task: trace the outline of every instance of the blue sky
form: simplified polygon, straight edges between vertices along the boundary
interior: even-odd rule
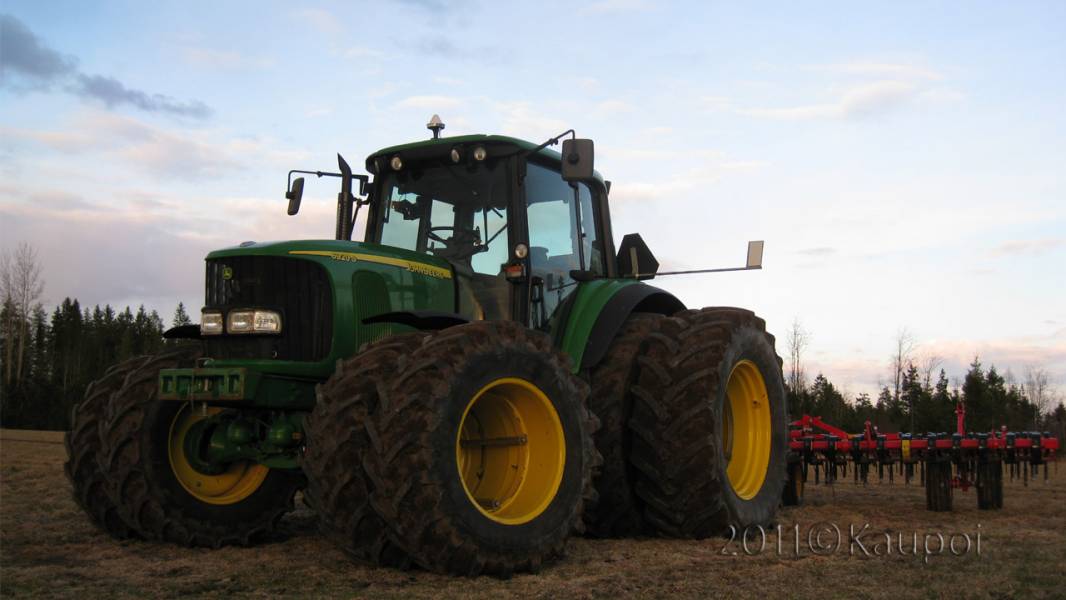
[[[539,141],[570,127],[597,143],[597,168],[613,181],[612,202],[616,235],[639,230],[665,266],[680,268],[730,266],[742,262],[747,239],[766,239],[764,271],[659,279],[691,306],[733,304],[755,308],[780,337],[797,316],[812,334],[806,362],[852,392],[871,391],[889,375],[888,360],[896,333],[905,326],[918,342],[916,356],[941,355],[950,376],[960,376],[974,355],[1020,377],[1028,365],[1048,368],[1061,391],[1066,384],[1066,116],[1066,3],[1041,3],[679,3],[615,0],[587,3],[407,2],[340,3],[49,3],[0,1],[5,40],[0,62],[0,249],[28,240],[40,250],[47,281],[46,304],[74,295],[86,303],[145,303],[168,316],[177,300],[200,307],[203,254],[245,240],[332,236],[333,183],[310,183],[300,217],[285,217],[282,182],[288,168],[331,169],[340,150],[354,166],[379,147],[428,137],[423,125],[435,111],[448,123],[444,134],[502,133]]]

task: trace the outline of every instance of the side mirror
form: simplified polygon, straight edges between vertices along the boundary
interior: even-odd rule
[[[291,190],[288,190],[285,195],[289,202],[288,205],[287,214],[290,216],[296,215],[299,211],[304,185],[304,177],[298,177],[292,183]]]
[[[639,234],[633,233],[624,236],[619,246],[617,259],[619,268],[619,276],[627,278],[641,279],[653,279],[659,268],[659,263]]]
[[[763,250],[764,242],[762,241],[749,241],[748,243],[746,269],[761,269],[762,265]]]
[[[563,179],[568,182],[574,182],[587,181],[593,179],[594,167],[594,145],[592,139],[567,139],[562,141],[562,161],[561,174]]]

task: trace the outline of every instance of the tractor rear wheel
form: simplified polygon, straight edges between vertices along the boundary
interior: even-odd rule
[[[336,370],[331,378],[318,387],[316,406],[306,421],[307,449],[301,463],[308,481],[305,497],[318,513],[321,532],[344,551],[358,560],[395,567],[404,567],[409,561],[407,554],[389,541],[387,526],[369,504],[373,487],[363,470],[362,463],[370,444],[366,434],[365,423],[369,412],[376,409],[379,402],[379,390],[397,371],[401,360],[416,349],[426,337],[426,333],[414,332],[394,335],[369,345],[352,358],[338,362]]]
[[[588,405],[600,422],[600,428],[594,436],[596,447],[605,461],[600,471],[593,479],[598,496],[597,502],[585,510],[585,521],[589,533],[599,537],[624,537],[649,533],[633,488],[633,476],[628,460],[630,442],[627,427],[633,404],[631,390],[637,379],[639,358],[642,354],[648,338],[658,327],[663,315],[638,313],[630,316],[617,335],[603,360],[590,374],[591,392]]]
[[[108,492],[127,525],[140,536],[152,540],[170,541],[189,546],[219,547],[225,545],[249,545],[273,533],[282,515],[293,508],[293,497],[304,481],[301,473],[270,468],[245,461],[233,462],[221,473],[204,473],[193,466],[199,462],[188,454],[184,438],[197,422],[221,409],[192,410],[189,403],[157,400],[158,374],[161,369],[190,366],[199,353],[197,349],[184,349],[151,357],[128,375],[122,388],[114,393],[109,406],[107,422],[101,428],[105,461],[101,464],[109,483]]]
[[[473,576],[482,573],[506,577],[517,571],[538,571],[541,564],[562,554],[569,534],[580,527],[583,505],[594,497],[590,474],[599,459],[592,440],[597,421],[586,407],[587,385],[570,372],[567,358],[552,346],[549,337],[511,322],[475,322],[446,329],[432,335],[402,363],[402,368],[370,414],[366,427],[370,445],[364,465],[373,484],[372,505],[390,528],[392,539],[421,567],[432,571]]]
[[[631,459],[639,478],[636,490],[645,507],[645,516],[662,536],[698,538],[724,534],[729,527],[768,526],[775,516],[787,477],[787,408],[780,362],[763,321],[748,310],[733,308],[707,308],[683,312],[662,321],[661,330],[651,336],[635,393],[634,409],[629,425],[633,435]]]
[[[68,459],[64,466],[65,473],[72,486],[75,501],[88,515],[94,524],[116,538],[125,539],[134,534],[119,515],[117,505],[108,497],[106,473],[100,469],[101,451],[100,424],[106,419],[106,413],[111,396],[122,387],[127,375],[137,370],[149,357],[142,356],[127,360],[108,369],[102,378],[91,383],[86,390],[84,400],[73,408],[71,416],[71,430],[65,434],[64,441]]]

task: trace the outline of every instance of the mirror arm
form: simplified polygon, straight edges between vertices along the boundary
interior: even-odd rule
[[[572,139],[576,139],[576,133],[572,128],[560,134],[559,135],[549,139],[545,142],[525,153],[526,156],[535,154],[547,147],[557,145],[560,139],[569,134]]]

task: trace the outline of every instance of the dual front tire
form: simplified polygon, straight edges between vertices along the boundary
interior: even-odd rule
[[[405,351],[392,353],[391,361],[379,359],[391,340],[380,341],[339,366],[337,375],[320,388],[320,400],[309,420],[309,449],[304,462],[311,496],[321,500],[319,509],[325,530],[336,532],[342,546],[355,556],[389,564],[405,560],[431,571],[466,575],[491,574],[499,576],[539,570],[541,565],[560,556],[571,532],[580,529],[584,504],[592,499],[591,470],[600,462],[591,438],[597,422],[586,407],[587,386],[571,372],[567,360],[544,335],[509,322],[478,322],[453,327],[430,335],[408,334]],[[365,387],[345,379],[362,364],[381,365],[364,373]],[[338,418],[352,430],[328,428]]]
[[[184,403],[157,400],[158,372],[162,369],[190,366],[198,355],[196,349],[181,349],[163,354],[133,359],[117,366],[88,388],[85,401],[75,408],[71,432],[67,437],[68,462],[66,469],[76,499],[94,523],[115,537],[170,541],[189,546],[218,547],[231,544],[248,545],[271,536],[284,513],[292,509],[295,492],[303,484],[300,473],[271,469],[245,461],[232,462],[225,470],[205,472],[194,467],[195,461],[188,453],[184,438],[193,424],[220,409],[206,408],[201,412]]]

